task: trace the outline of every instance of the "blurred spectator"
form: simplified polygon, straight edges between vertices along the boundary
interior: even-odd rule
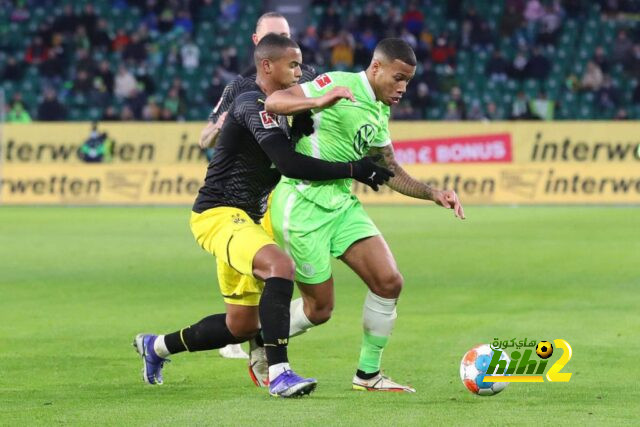
[[[175,19],[175,15],[173,10],[169,7],[167,5],[159,15],[158,22],[158,26],[157,24],[158,30],[162,33],[166,33],[170,32],[173,28]],[[222,14],[220,19],[224,21],[224,17],[223,19]]]
[[[207,91],[207,103],[212,106],[216,105],[222,95],[225,86],[224,83],[218,75],[214,75],[211,80],[210,86]]]
[[[431,99],[429,91],[429,87],[426,83],[422,82],[418,82],[416,88],[410,91],[410,100],[412,105],[416,110],[416,114],[418,118],[422,118],[426,116],[426,111],[431,105]]]
[[[135,69],[134,77],[137,83],[137,87],[141,90],[147,95],[153,95],[156,91],[156,86],[155,82],[146,65],[142,64]]]
[[[91,49],[91,43],[85,27],[83,26],[78,26],[74,34],[73,39],[73,44],[75,50],[83,49],[87,51]]]
[[[121,99],[127,98],[130,94],[136,87],[137,83],[132,73],[122,64],[119,67],[118,72],[115,78],[114,88],[114,92],[115,96]]]
[[[420,82],[424,82],[428,87],[430,92],[438,92],[438,77],[436,73],[433,68],[433,64],[430,60],[426,60],[422,62],[422,73],[414,78]]]
[[[620,30],[612,46],[612,57],[614,61],[618,62],[622,62],[627,59],[633,47],[632,41],[628,38],[626,30]]]
[[[0,76],[0,80],[5,81],[17,81],[21,80],[24,74],[24,67],[22,63],[17,60],[14,56],[10,56],[7,61],[1,75]]]
[[[237,73],[239,72],[239,66],[237,54],[237,49],[233,45],[226,48],[222,51],[221,58],[221,64],[224,69],[230,72]]]
[[[640,82],[639,80],[636,84],[635,90],[634,90],[632,99],[634,103],[639,104],[640,106]]]
[[[483,120],[488,121],[493,121],[502,120],[505,118],[494,102],[488,102],[485,109],[485,113],[483,119]]]
[[[614,120],[628,120],[629,118],[627,110],[623,108],[620,108],[616,113],[614,117]]]
[[[20,92],[16,92],[13,96],[12,100],[9,106],[6,117],[7,122],[12,123],[30,123],[32,120],[27,108],[24,104],[22,99],[22,95]]]
[[[409,3],[407,10],[404,14],[402,20],[403,18],[404,27],[412,34],[417,37],[422,30],[424,20],[424,16],[422,12],[418,9],[416,2],[413,1]]]
[[[607,54],[602,46],[597,46],[594,53],[593,62],[600,68],[603,73],[607,73],[610,72],[610,63]]]
[[[482,108],[478,99],[476,99],[471,102],[471,107],[470,107],[466,118],[467,120],[476,121],[484,120],[485,118],[484,111],[483,113]]]
[[[503,37],[507,38],[511,38],[517,29],[521,27],[522,23],[522,13],[517,9],[515,5],[507,5],[506,9],[502,17],[500,24],[500,32]]]
[[[121,52],[131,41],[124,29],[119,29],[116,34],[115,38],[113,39],[111,47],[113,51],[117,52]]]
[[[633,47],[630,54],[625,62],[625,68],[628,73],[633,76],[640,76],[640,43],[636,43]]]
[[[509,70],[509,75],[510,77],[518,80],[522,80],[527,77],[527,67],[529,60],[527,56],[527,50],[522,48],[521,48],[515,56]]]
[[[93,59],[90,54],[90,51],[86,49],[79,49],[76,53],[75,64],[76,72],[83,70],[87,72],[91,77],[96,70],[96,65]]]
[[[537,96],[530,101],[529,109],[530,113],[533,117],[548,121],[554,119],[554,114],[555,102],[548,99],[546,92],[542,91],[539,91]]]
[[[376,11],[374,3],[368,2],[365,7],[362,13],[359,17],[357,23],[357,27],[359,31],[363,32],[367,30],[375,31],[376,32],[383,28],[383,24],[382,20]]]
[[[340,70],[350,69],[354,63],[354,48],[355,42],[351,34],[346,31],[341,31],[336,39],[336,41],[331,50],[331,64],[333,68]]]
[[[447,111],[445,115],[445,120],[465,120],[467,116],[466,106],[462,98],[462,94],[460,88],[456,86],[451,89],[450,96],[451,94],[450,100],[447,104]]]
[[[146,121],[157,121],[161,119],[161,109],[156,100],[155,97],[149,97],[149,98],[142,112],[142,119]]]
[[[114,106],[108,106],[104,111],[101,120],[104,121],[118,121],[120,117],[119,116]]]
[[[559,34],[564,12],[558,2],[555,1],[544,6],[544,11],[540,20],[540,29],[537,40],[540,44],[547,45],[553,45],[556,41],[558,33]]]
[[[133,112],[129,106],[125,105],[122,109],[119,118],[122,121],[131,121],[135,120],[135,116],[134,116]]]
[[[235,0],[222,0],[220,6],[221,16],[222,22],[233,23],[238,19],[240,12],[241,5],[239,1]]]
[[[174,28],[188,34],[192,34],[194,29],[194,25],[190,14],[187,10],[183,10],[178,13],[178,17],[174,22]]]
[[[372,54],[379,40],[374,31],[367,29],[360,35],[360,40],[364,46],[368,51],[370,56]]]
[[[191,37],[187,37],[180,50],[181,60],[183,68],[187,70],[193,70],[199,67],[200,59],[200,50],[198,46],[193,41]]]
[[[86,70],[80,69],[77,74],[74,80],[73,85],[73,91],[75,94],[88,95],[91,90],[92,90],[93,86],[93,82],[90,77]]]
[[[185,111],[184,104],[179,97],[179,93],[176,88],[172,88],[169,92],[167,97],[165,100],[163,105],[165,110],[168,110],[173,118],[183,119],[184,109]]]
[[[599,108],[603,111],[613,111],[618,108],[619,100],[619,94],[613,83],[611,76],[605,74],[602,85],[598,91],[596,95],[596,101]]]
[[[83,9],[83,12],[78,19],[78,24],[83,26],[88,32],[92,32],[96,29],[97,25],[98,18],[96,14],[93,5],[90,3],[86,3]]]
[[[580,85],[581,89],[589,91],[598,91],[602,85],[603,79],[603,75],[602,71],[598,65],[592,61],[588,61],[585,71],[581,79],[581,83]]]
[[[491,48],[494,42],[493,37],[492,31],[489,25],[486,21],[482,20],[478,25],[474,27],[471,33],[471,44],[474,49],[479,50],[487,50]]]
[[[402,39],[410,45],[414,50],[414,52],[417,47],[417,39],[415,35],[410,32],[406,29],[407,28],[403,29],[400,35],[401,40]]]
[[[66,33],[70,34],[74,33],[78,24],[78,18],[73,9],[73,4],[67,3],[64,7],[61,15],[56,18],[53,24],[53,32]]]
[[[531,115],[529,109],[529,102],[526,95],[523,91],[519,91],[517,95],[512,104],[510,118],[513,120],[523,120],[530,119]]]
[[[125,45],[122,54],[122,58],[126,61],[130,61],[134,63],[134,64],[138,64],[146,60],[147,54],[146,47],[144,43],[141,39],[140,34],[136,32],[131,37],[130,42]]]
[[[125,102],[125,105],[129,107],[135,119],[138,120],[142,119],[143,110],[147,102],[147,98],[144,92],[136,87],[130,93]]]
[[[493,53],[491,59],[487,62],[486,69],[486,74],[491,80],[496,81],[504,81],[507,79],[507,75],[509,67],[508,63],[504,57],[503,52],[497,49]]]
[[[104,60],[100,62],[98,69],[96,73],[96,77],[100,79],[104,85],[108,93],[112,95],[114,88],[114,76],[111,70],[110,64],[108,60]]]
[[[58,100],[55,91],[51,88],[44,89],[45,90],[43,99],[38,108],[38,120],[43,121],[60,121],[66,119],[67,113],[65,108]]]
[[[550,61],[544,55],[540,47],[535,47],[533,51],[533,55],[529,60],[526,65],[526,69],[525,73],[527,77],[532,78],[538,80],[542,80],[546,79],[549,74],[551,67]]]
[[[413,107],[409,101],[402,100],[392,111],[392,119],[399,120],[415,120],[421,118],[419,113],[415,111]]]
[[[342,24],[341,19],[335,8],[334,4],[329,4],[325,11],[324,15],[322,17],[320,22],[319,29],[320,35],[328,31],[329,31],[335,34],[342,28]]]
[[[432,50],[432,60],[437,64],[441,64],[448,63],[452,62],[456,54],[456,50],[446,37],[446,35],[440,35],[436,40],[435,45]]]
[[[371,58],[371,53],[364,45],[361,41],[356,41],[354,52],[354,66],[358,69],[365,69],[369,65]]]
[[[49,53],[49,49],[43,42],[42,38],[39,36],[35,36],[32,43],[28,47],[25,53],[25,62],[32,65],[39,65],[43,62],[48,59]]]

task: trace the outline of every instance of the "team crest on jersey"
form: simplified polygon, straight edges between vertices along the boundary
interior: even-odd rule
[[[333,82],[330,76],[326,74],[323,74],[319,76],[313,81],[313,83],[316,87],[318,90],[322,89],[327,86],[333,83]]]
[[[260,114],[261,121],[263,125],[263,127],[267,129],[272,128],[278,127],[278,122],[277,115],[265,111],[261,111]]]
[[[365,124],[359,128],[355,135],[353,139],[353,147],[356,152],[360,155],[364,155],[368,150],[376,135],[376,131],[373,125],[369,124]]]

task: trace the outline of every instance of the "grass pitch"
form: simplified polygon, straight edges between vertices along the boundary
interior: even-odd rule
[[[635,424],[640,417],[638,366],[640,322],[640,212],[638,208],[466,208],[468,221],[457,221],[449,212],[433,207],[372,207],[367,209],[387,238],[406,280],[394,334],[384,355],[383,369],[393,378],[416,386],[414,395],[353,392],[349,386],[358,358],[361,335],[361,308],[366,289],[357,277],[336,261],[336,308],[331,322],[291,341],[290,356],[296,371],[319,379],[319,388],[310,397],[298,400],[276,400],[250,383],[244,361],[221,359],[216,352],[177,355],[165,369],[165,385],[153,387],[142,384],[139,360],[130,344],[136,332],[170,332],[223,309],[215,280],[213,258],[197,247],[188,228],[189,208],[2,208],[0,215],[0,425],[67,424],[152,425],[282,425],[569,424]],[[476,397],[465,390],[457,373],[462,354],[476,343],[489,342],[495,338],[566,339],[573,347],[573,357],[563,371],[574,373],[569,383],[513,384],[496,397]]]

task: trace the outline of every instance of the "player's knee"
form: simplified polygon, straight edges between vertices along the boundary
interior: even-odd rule
[[[227,316],[226,323],[228,328],[230,332],[235,338],[244,340],[248,340],[256,336],[260,330],[259,325],[255,322],[249,322],[245,319],[236,319],[232,317]]]
[[[384,298],[398,298],[402,290],[404,282],[402,274],[396,270],[392,270],[383,275],[376,280],[375,286],[372,290],[375,294]]]
[[[295,263],[291,258],[284,254],[276,258],[272,264],[270,273],[272,277],[277,277],[287,279],[293,281],[295,277]]]
[[[329,303],[327,304],[313,305],[310,312],[308,316],[309,321],[315,325],[319,325],[327,322],[331,317],[333,309],[333,303]]]

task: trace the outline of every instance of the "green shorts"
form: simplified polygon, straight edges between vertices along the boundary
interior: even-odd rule
[[[292,257],[296,265],[296,280],[308,284],[322,283],[331,277],[331,257],[340,257],[355,242],[364,238],[379,235],[380,232],[366,213],[358,199],[353,194],[340,208],[333,210],[324,208],[305,198],[290,184],[281,181],[274,191],[270,211],[274,238],[278,244]]]

